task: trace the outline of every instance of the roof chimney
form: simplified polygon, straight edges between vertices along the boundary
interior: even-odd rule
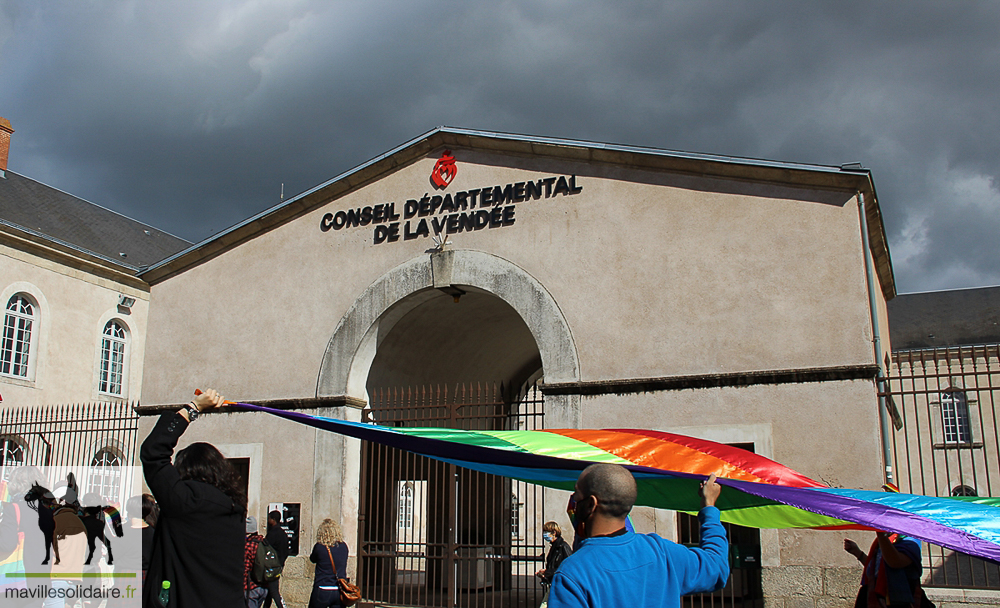
[[[11,135],[14,131],[10,123],[7,119],[0,117],[0,177],[3,177],[3,173],[7,168]]]

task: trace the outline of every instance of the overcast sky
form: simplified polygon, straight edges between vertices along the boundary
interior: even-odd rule
[[[835,166],[857,160],[873,170],[900,293],[1000,284],[1000,2],[658,2],[558,0],[510,1],[226,1],[0,0],[0,112],[15,128],[8,168],[196,242],[279,202],[282,182],[288,198],[440,125]]]

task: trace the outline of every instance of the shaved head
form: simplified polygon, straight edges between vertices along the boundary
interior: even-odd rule
[[[630,511],[635,502],[637,495],[637,486],[632,474],[622,466],[614,464],[599,463],[588,466],[580,475],[577,482],[577,490],[583,497],[596,496],[598,500],[598,510],[611,517],[620,519],[625,517]]]

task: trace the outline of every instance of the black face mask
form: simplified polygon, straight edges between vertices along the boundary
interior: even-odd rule
[[[577,537],[582,538],[586,538],[586,523],[593,514],[593,504],[592,497],[588,497],[579,502],[574,501],[571,496],[570,502],[571,514],[571,518]]]

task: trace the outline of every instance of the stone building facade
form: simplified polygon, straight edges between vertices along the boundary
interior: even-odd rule
[[[8,164],[13,130],[8,120],[0,118],[0,300],[4,314],[0,353],[0,398],[4,424],[0,429],[0,477],[17,464],[53,465],[89,465],[105,456],[126,465],[134,448],[117,440],[106,441],[106,433],[66,442],[66,427],[57,430],[52,426],[61,415],[52,410],[40,416],[36,409],[59,405],[135,402],[139,399],[142,387],[146,324],[149,310],[149,285],[136,275],[142,266],[152,264],[190,244],[183,240],[10,170]],[[63,447],[72,442],[71,456]]]
[[[546,428],[651,428],[739,444],[834,486],[876,488],[883,483],[882,420],[878,387],[889,348],[885,305],[896,294],[889,254],[871,175],[865,169],[767,162],[602,144],[439,128],[138,273],[151,288],[142,400],[149,415],[187,401],[195,387],[215,387],[230,398],[353,420],[380,413],[375,393],[387,387],[496,381],[517,387],[540,381]],[[301,552],[308,550],[315,527],[326,516],[342,521],[356,569],[366,492],[380,481],[360,443],[253,412],[206,415],[190,428],[183,441],[210,441],[247,466],[251,514],[261,517],[272,502],[299,507]],[[846,605],[856,590],[857,565],[842,549],[842,534],[814,531],[762,530],[758,539],[761,592],[768,606]],[[636,527],[677,539],[678,521],[669,514],[639,511]],[[545,492],[541,513],[567,528],[564,492]],[[308,570],[301,557],[291,572]]]

